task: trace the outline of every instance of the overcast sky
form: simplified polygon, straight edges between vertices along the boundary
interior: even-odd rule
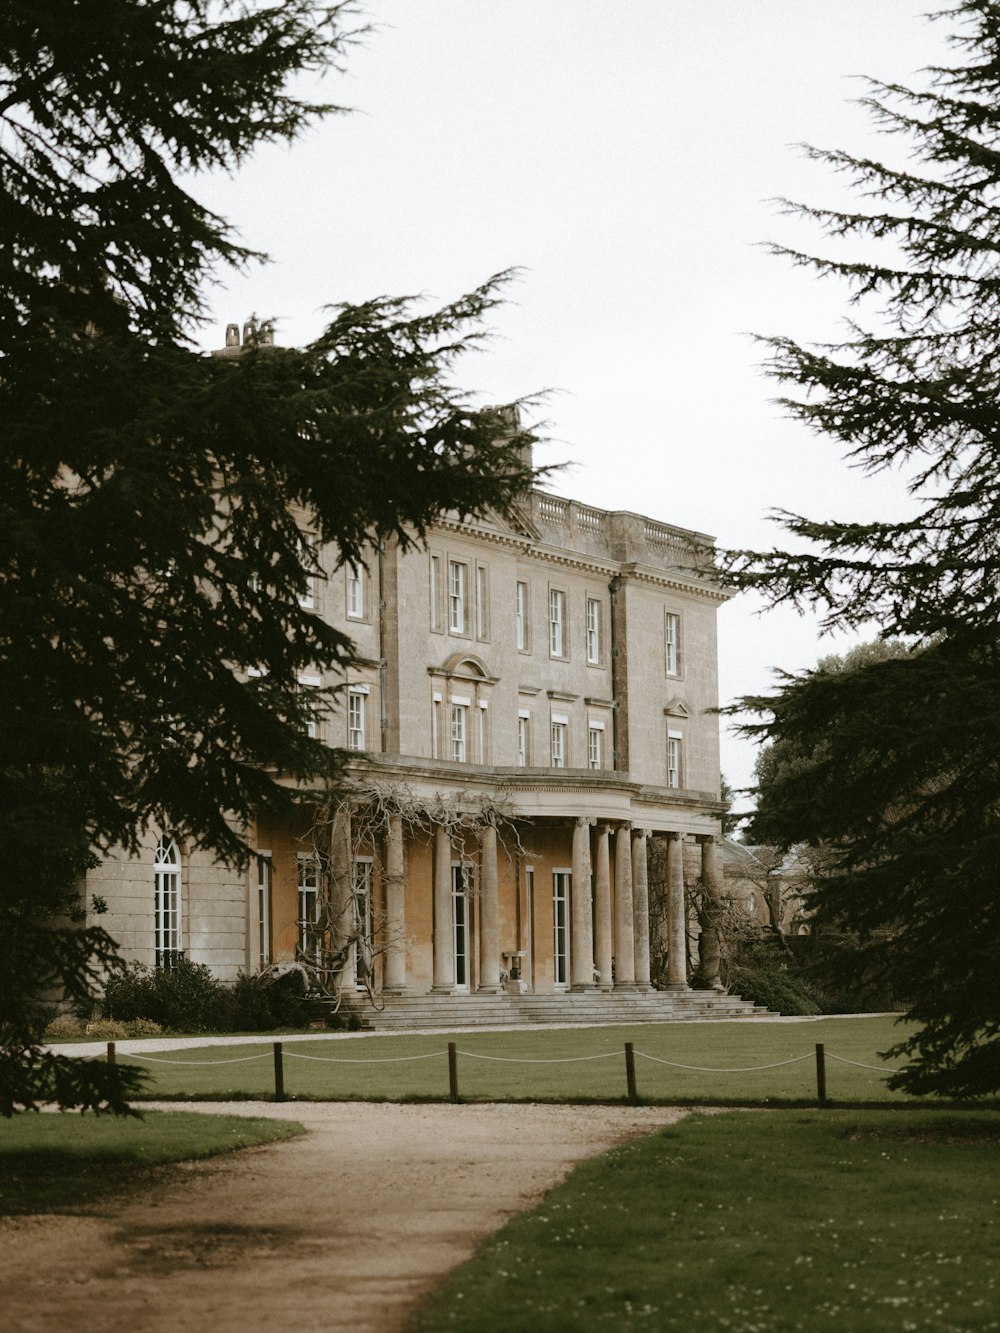
[[[810,278],[764,252],[765,239],[823,249],[807,223],[778,215],[776,195],[828,204],[845,201],[842,184],[796,150],[801,141],[875,154],[890,151],[857,105],[859,73],[904,81],[942,56],[943,24],[928,25],[918,0],[367,0],[366,11],[375,28],[347,58],[347,75],[325,80],[322,96],[355,107],[354,115],[330,119],[292,146],[263,150],[236,178],[198,182],[196,193],[237,224],[246,243],[269,252],[274,262],[217,290],[205,346],[221,345],[224,323],[250,315],[277,317],[279,342],[300,344],[320,332],[325,304],[389,293],[449,300],[510,265],[524,271],[492,323],[497,339],[462,366],[461,381],[489,403],[551,388],[546,410],[551,439],[538,461],[572,463],[554,489],[599,507],[630,510],[715,535],[724,546],[766,546],[781,537],[764,515],[776,505],[818,518],[887,516],[905,503],[899,478],[864,479],[841,464],[837,448],[783,419],[748,332],[785,333],[808,339],[835,336],[846,309],[842,288]],[[721,701],[770,687],[773,668],[799,669],[852,641],[818,637],[813,623],[787,612],[758,615],[750,598],[739,598],[720,612]],[[749,783],[755,748],[723,732],[723,769],[734,785]]]

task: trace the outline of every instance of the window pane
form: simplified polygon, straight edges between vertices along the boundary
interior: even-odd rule
[[[465,629],[465,605],[466,591],[465,586],[466,568],[464,564],[454,561],[449,561],[449,628],[454,632],[463,633]]]
[[[586,610],[587,614],[587,661],[591,664],[597,664],[600,659],[600,603],[595,599],[588,598]]]
[[[665,633],[666,671],[668,675],[679,675],[680,651],[680,616],[673,613],[667,613],[665,617]]]
[[[550,590],[549,599],[550,655],[558,657],[564,656],[564,630],[565,608],[565,595],[562,591]]]

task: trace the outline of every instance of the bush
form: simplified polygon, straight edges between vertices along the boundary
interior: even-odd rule
[[[236,1008],[232,990],[214,977],[208,968],[181,957],[172,969],[151,969],[139,963],[127,964],[107,979],[102,1014],[104,1018],[126,1022],[139,1019],[150,1020],[162,1029],[196,1032],[233,1030]]]
[[[107,1037],[153,1035],[165,1030],[192,1032],[264,1031],[279,1027],[302,1025],[306,1018],[305,980],[297,970],[272,980],[241,974],[233,987],[215,978],[207,967],[180,958],[174,968],[153,970],[139,963],[127,964],[107,979],[101,1019],[129,1027],[129,1031],[101,1033]],[[93,1023],[86,1030],[92,1034]]]
[[[817,995],[796,960],[788,956],[774,936],[756,935],[741,939],[734,949],[726,979],[728,989],[775,1012],[787,1015],[813,1015],[823,1011]]]
[[[237,1027],[241,1030],[259,1031],[282,1027],[303,1025],[307,1017],[306,985],[303,976],[296,970],[273,979],[240,973],[233,991]]]
[[[85,1023],[82,1019],[68,1015],[62,1015],[53,1019],[46,1027],[44,1035],[46,1041],[56,1042],[71,1038],[81,1037],[85,1035]]]

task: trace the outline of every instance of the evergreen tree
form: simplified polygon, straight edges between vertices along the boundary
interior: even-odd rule
[[[783,679],[777,694],[743,701],[763,718],[750,728],[800,760],[777,775],[763,795],[753,838],[826,845],[830,856],[814,897],[821,919],[859,931],[920,1027],[891,1054],[910,1057],[894,1086],[962,1096],[1000,1089],[1000,643],[1000,465],[1000,3],[962,0],[947,10],[957,62],[929,70],[925,87],[869,82],[865,100],[880,129],[907,142],[906,166],[812,148],[810,155],[852,178],[866,203],[857,212],[798,207],[834,238],[871,244],[870,257],[822,257],[779,249],[800,266],[849,282],[856,312],[843,343],[808,347],[783,337],[768,339],[770,372],[801,393],[782,400],[791,416],[846,445],[846,456],[868,473],[900,466],[909,474],[913,513],[903,520],[864,523],[780,514],[797,550],[729,553],[731,576],[740,587],[760,589],[772,603],[819,609],[827,627],[877,626],[883,637],[902,636],[916,651],[840,672],[817,671]]]
[[[238,866],[247,862],[240,830],[254,809],[286,807],[338,775],[341,757],[308,735],[309,710],[332,699],[304,699],[296,684],[302,671],[341,671],[354,660],[352,644],[302,604],[315,557],[305,533],[336,544],[343,561],[358,562],[367,543],[393,539],[410,546],[443,509],[466,515],[506,506],[530,480],[520,433],[502,429],[497,413],[473,407],[451,381],[452,366],[497,298],[502,276],[440,311],[423,314],[404,298],[339,307],[324,334],[301,352],[257,344],[233,359],[201,357],[191,342],[212,268],[254,258],[188,190],[192,170],[236,165],[261,141],[294,137],[308,121],[337,109],[291,96],[294,75],[336,66],[351,37],[352,6],[303,0],[45,0],[8,0],[0,18],[0,355],[0,863],[0,1112],[52,1098],[62,1104],[123,1110],[134,1081],[126,1072],[50,1057],[39,1047],[47,991],[84,1001],[101,972],[115,965],[115,944],[101,928],[85,928],[76,882],[113,845],[135,851],[143,831],[156,824]]]

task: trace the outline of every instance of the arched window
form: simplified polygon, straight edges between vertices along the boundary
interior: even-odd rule
[[[180,856],[177,844],[173,837],[163,834],[160,839],[156,849],[154,864],[155,912],[155,963],[157,968],[173,969],[181,955],[181,909]]]

